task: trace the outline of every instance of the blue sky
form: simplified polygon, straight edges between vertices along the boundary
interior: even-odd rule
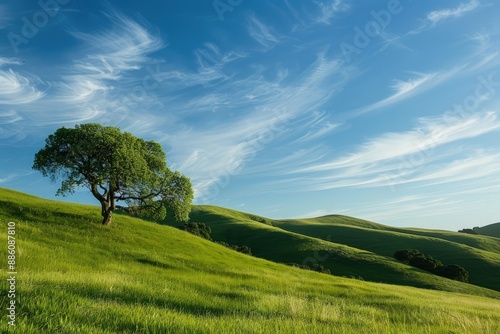
[[[210,1],[117,1],[45,0],[39,1],[3,1],[0,5],[0,186],[54,199],[58,186],[31,169],[34,154],[43,147],[45,138],[59,127],[91,122],[117,126],[140,137],[162,143],[170,167],[191,178],[196,194],[195,203],[218,205],[274,218],[311,217],[334,213],[350,215],[396,226],[455,229],[491,224],[500,220],[500,45],[499,6],[491,0],[446,1],[365,1],[333,0],[301,1],[295,0],[267,1],[230,0]],[[64,200],[97,204],[84,189]]]

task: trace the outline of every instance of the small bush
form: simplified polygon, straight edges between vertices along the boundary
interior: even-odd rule
[[[303,265],[295,263],[285,263],[286,265],[296,268],[307,270],[311,270],[311,268],[309,266],[305,265]]]
[[[231,245],[223,241],[216,241],[216,243],[241,253],[249,255],[252,255],[251,248],[245,245],[240,245],[242,246],[236,245]]]
[[[311,268],[312,271],[314,271],[327,274],[331,274],[330,270],[327,268],[326,268],[321,264],[314,264]]]
[[[424,255],[423,254],[419,256],[414,256],[410,261],[410,265],[430,272],[434,272],[438,269],[439,269],[444,266],[443,265],[441,261],[435,259],[430,256]]]
[[[208,240],[213,241],[210,235],[211,233],[211,228],[203,223],[189,222],[182,224],[182,226],[178,228],[185,231],[186,231],[192,234],[203,238]]]
[[[232,247],[227,243],[223,241],[217,241],[214,243],[216,243],[225,247],[230,248]]]
[[[463,282],[468,282],[469,274],[467,270],[462,267],[458,265],[452,264],[453,265],[448,265],[440,269],[436,274],[447,278]]]
[[[233,245],[229,247],[238,252],[249,255],[252,255],[251,248],[245,245],[240,245],[242,246],[237,245]]]
[[[249,215],[249,218],[254,221],[262,223],[267,223],[267,220],[265,218],[254,215]]]
[[[458,231],[458,232],[463,233],[476,235],[478,234],[476,230],[467,228],[468,229],[463,229]]]
[[[316,271],[318,272],[327,274],[331,274],[330,270],[327,268],[326,268],[321,264],[315,264],[311,266],[301,264],[293,263],[287,263],[285,264],[293,267],[302,269],[307,270]]]
[[[423,254],[419,251],[415,249],[403,249],[395,252],[393,256],[396,259],[407,264],[410,264],[410,262],[413,258],[414,257],[419,256],[423,256]]]

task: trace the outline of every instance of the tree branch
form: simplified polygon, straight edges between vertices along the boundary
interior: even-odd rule
[[[106,201],[105,197],[99,193],[98,189],[96,184],[90,184],[91,191],[94,197],[97,199],[102,203]]]

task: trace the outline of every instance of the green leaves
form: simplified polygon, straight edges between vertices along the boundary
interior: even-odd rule
[[[193,195],[189,179],[177,172],[170,171],[167,167],[165,154],[158,143],[138,138],[127,132],[121,132],[118,128],[94,123],[75,125],[75,128],[60,128],[46,139],[45,146],[35,156],[33,168],[40,171],[42,175],[51,177],[52,181],[62,179],[61,187],[57,190],[57,195],[66,195],[81,186],[87,187],[100,202],[104,212],[115,210],[115,201],[123,201],[128,205],[122,209],[156,219],[165,218],[167,207],[173,210],[176,219],[187,220]]]

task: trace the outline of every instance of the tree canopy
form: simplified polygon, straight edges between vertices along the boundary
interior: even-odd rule
[[[78,125],[73,128],[60,128],[47,137],[44,148],[35,155],[33,169],[40,171],[42,175],[51,177],[53,183],[62,178],[61,186],[55,195],[65,195],[74,193],[75,189],[82,186],[88,188],[94,197],[100,202],[104,226],[111,223],[113,211],[118,208],[134,214],[155,219],[165,218],[167,208],[172,210],[176,220],[183,221],[188,219],[193,195],[190,180],[178,172],[173,172],[167,167],[166,156],[159,144],[153,141],[145,141],[115,127],[90,123]],[[116,205],[119,201],[125,202],[126,206]]]

